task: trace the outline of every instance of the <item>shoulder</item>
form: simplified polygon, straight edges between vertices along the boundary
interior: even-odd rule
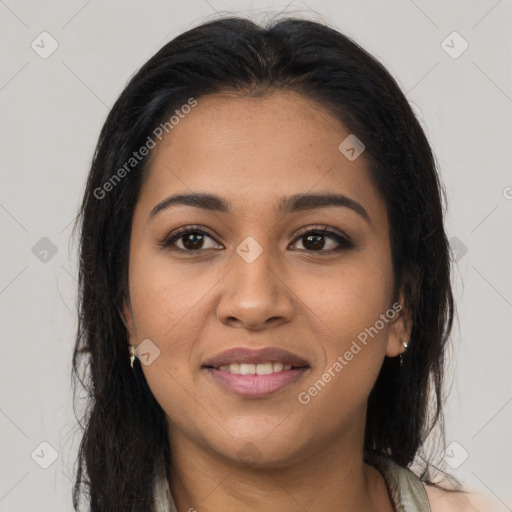
[[[494,503],[490,498],[480,493],[468,491],[464,492],[453,492],[445,491],[429,485],[424,485],[425,489],[430,505],[432,512],[498,512],[498,505]]]

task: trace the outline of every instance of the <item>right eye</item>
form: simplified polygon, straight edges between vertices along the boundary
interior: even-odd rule
[[[197,252],[203,249],[219,248],[212,236],[202,229],[193,227],[183,227],[168,234],[163,241],[158,244],[163,248],[185,252]],[[208,239],[216,243],[209,247],[204,247],[205,243]]]

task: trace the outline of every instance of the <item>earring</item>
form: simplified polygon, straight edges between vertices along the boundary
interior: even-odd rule
[[[408,345],[404,339],[400,338],[400,340],[405,348],[404,353],[406,349],[407,351]],[[403,366],[402,353],[400,353],[400,366]]]
[[[133,345],[129,345],[130,363],[132,370],[133,368],[133,364],[135,357],[135,348]]]

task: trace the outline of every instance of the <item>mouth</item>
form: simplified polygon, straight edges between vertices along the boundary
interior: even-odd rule
[[[305,376],[311,368],[307,361],[296,355],[284,350],[272,347],[268,347],[261,350],[255,350],[240,348],[232,349],[222,353],[205,362],[202,367],[223,389],[240,396],[248,398],[259,398],[267,396],[289,387]]]
[[[227,372],[238,375],[267,375],[284,371],[301,368],[305,368],[307,366],[293,366],[289,364],[284,364],[280,362],[272,361],[268,361],[263,363],[233,363],[222,365],[218,367],[206,366],[206,368],[214,369]]]
[[[297,355],[286,350],[275,347],[267,347],[260,349],[252,349],[241,347],[237,347],[222,352],[204,362],[202,367],[208,367],[218,369],[222,366],[240,365],[246,372],[249,368],[243,365],[266,365],[270,364],[274,365],[275,363],[298,368],[310,365],[306,360]],[[261,369],[261,371],[265,371],[267,367]]]

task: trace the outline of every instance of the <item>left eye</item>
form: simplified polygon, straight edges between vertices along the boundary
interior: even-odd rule
[[[296,239],[301,241],[304,248],[309,252],[332,252],[344,249],[349,249],[353,247],[353,243],[347,238],[335,232],[325,229],[305,231]],[[327,238],[330,244],[326,244],[326,240]],[[327,248],[328,250],[324,250],[327,246],[332,246]]]

